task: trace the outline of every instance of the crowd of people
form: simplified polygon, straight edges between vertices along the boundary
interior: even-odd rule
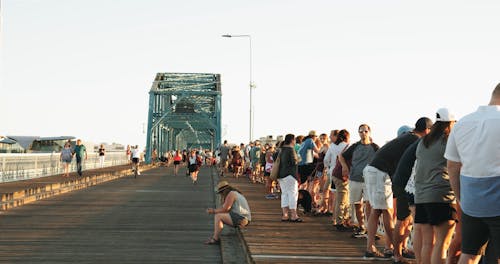
[[[393,259],[393,263],[408,263],[408,258],[414,258],[419,263],[478,263],[487,248],[493,252],[485,263],[499,263],[500,245],[500,148],[500,84],[494,89],[489,106],[482,106],[475,112],[462,118],[458,123],[454,114],[447,107],[436,110],[435,123],[428,117],[420,117],[412,128],[403,125],[398,131],[398,136],[381,147],[372,140],[370,125],[361,123],[358,128],[359,141],[350,143],[350,133],[345,129],[332,130],[329,135],[311,131],[305,136],[286,135],[282,142],[261,145],[260,141],[237,145],[232,147],[226,142],[218,149],[220,176],[225,177],[230,170],[235,178],[246,174],[251,182],[266,184],[266,199],[281,199],[281,221],[303,223],[297,208],[301,205],[305,214],[332,216],[333,227],[340,232],[352,232],[352,238],[366,238],[366,250],[363,257],[375,259]],[[380,252],[375,245],[380,216],[384,230],[384,248]],[[271,176],[273,163],[279,159],[279,167],[276,181]],[[413,230],[413,249],[407,248],[410,231]]]

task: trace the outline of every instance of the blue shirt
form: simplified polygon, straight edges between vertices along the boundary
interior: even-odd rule
[[[308,150],[313,150],[315,145],[312,139],[313,138],[308,138],[302,143],[300,148],[299,150],[299,154],[301,158],[301,160],[298,165],[305,165],[307,160],[307,154]]]

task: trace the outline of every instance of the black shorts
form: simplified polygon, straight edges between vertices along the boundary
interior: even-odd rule
[[[139,158],[132,158],[132,162],[135,164],[138,164],[139,162]]]
[[[429,224],[435,226],[450,220],[457,221],[457,213],[455,208],[449,203],[424,203],[422,204],[415,204],[416,208],[415,218],[414,222],[420,224]]]
[[[174,161],[174,165],[179,165],[180,163],[180,161]]]
[[[270,172],[264,171],[264,176],[268,177],[269,175],[270,177]]]
[[[408,198],[406,195],[401,195],[401,196],[397,198],[396,207],[396,212],[397,220],[403,221],[404,220],[410,215],[409,203]]]
[[[197,171],[198,171],[199,168],[197,164],[190,164],[188,168],[190,173]]]
[[[462,253],[474,255],[481,255],[485,253],[486,245],[487,243],[496,253],[496,259],[500,258],[500,216],[492,217],[472,217],[462,212],[461,222],[462,224],[461,228],[462,234]]]
[[[306,164],[304,165],[299,165],[298,168],[298,172],[300,176],[300,180],[302,184],[303,183],[307,181],[307,179],[312,173],[315,167],[314,164]]]

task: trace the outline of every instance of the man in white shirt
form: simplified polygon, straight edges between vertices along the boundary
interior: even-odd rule
[[[478,263],[488,240],[495,252],[495,258],[500,264],[500,150],[500,83],[493,91],[489,105],[479,107],[477,111],[466,116],[457,122],[448,139],[445,156],[448,161],[448,169],[451,186],[462,208],[462,215],[461,219],[462,227],[462,254],[458,263]]]

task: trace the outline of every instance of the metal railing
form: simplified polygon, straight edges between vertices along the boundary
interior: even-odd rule
[[[17,181],[43,177],[60,174],[64,173],[64,168],[60,158],[60,153],[21,154],[4,153],[0,153],[0,183]],[[125,153],[123,152],[108,152],[105,156],[103,167],[107,167],[127,164],[129,162]],[[83,161],[83,170],[100,168],[99,156],[98,153],[88,153],[88,159]],[[76,172],[76,160],[74,157],[70,165],[70,172]]]

